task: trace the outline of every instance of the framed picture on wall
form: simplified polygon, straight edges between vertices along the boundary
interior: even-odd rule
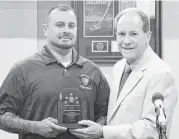
[[[161,39],[161,1],[128,1],[122,0],[124,1],[112,0],[98,0],[100,1],[92,0],[86,0],[82,1],[75,1],[75,8],[78,20],[78,36],[77,43],[76,47],[79,54],[95,62],[100,64],[102,63],[113,64],[123,57],[118,49],[118,45],[116,41],[116,36],[114,30],[113,24],[113,20],[118,13],[123,10],[130,7],[136,7],[142,10],[149,16],[150,20],[150,28],[152,32],[152,36],[150,41],[150,45],[153,50],[161,57],[161,46],[162,48]],[[107,45],[108,51],[104,47],[105,41],[107,41]],[[103,43],[95,44],[103,39]],[[102,50],[99,49],[103,48]]]
[[[92,52],[98,52],[99,53],[108,52],[108,41],[103,41],[99,40],[101,41],[92,41]]]
[[[112,0],[98,0],[100,1],[94,0],[84,0],[83,5],[83,19],[84,37],[113,37],[114,35],[113,23],[114,15],[114,1]]]

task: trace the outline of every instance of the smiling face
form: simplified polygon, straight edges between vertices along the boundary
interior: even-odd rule
[[[71,11],[61,11],[57,9],[54,9],[49,16],[48,20],[48,24],[46,25],[45,26],[44,33],[47,38],[49,44],[57,48],[65,49],[69,49],[73,47],[75,45],[77,33],[77,24],[76,15]]]
[[[138,59],[144,52],[147,47],[148,46],[151,34],[151,32],[149,31],[145,33],[143,30],[143,23],[139,15],[131,12],[132,13],[127,13],[122,16],[119,20],[117,24],[117,30],[116,34],[118,46],[121,53],[122,53],[123,57],[127,59],[129,63],[131,63]]]

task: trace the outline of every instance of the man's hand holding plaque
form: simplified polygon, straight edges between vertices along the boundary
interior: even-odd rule
[[[88,99],[84,92],[76,88],[65,88],[59,93],[58,104],[58,124],[61,126],[65,127],[69,129],[80,128],[84,127],[83,126],[78,124],[79,121],[84,120],[88,120],[89,108],[88,107]]]

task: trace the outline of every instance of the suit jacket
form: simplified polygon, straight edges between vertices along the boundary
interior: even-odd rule
[[[158,131],[156,127],[156,118],[155,107],[152,101],[152,95],[157,92],[161,93],[164,97],[164,106],[167,118],[167,132],[169,132],[170,122],[171,124],[171,118],[177,99],[177,91],[174,82],[170,67],[154,53],[150,46],[144,53],[142,57],[136,65],[128,78],[121,91],[117,100],[117,97],[119,86],[121,79],[122,74],[125,67],[126,61],[125,59],[118,61],[115,65],[113,69],[113,79],[111,89],[109,104],[108,108],[107,125],[103,127],[103,133],[105,139],[158,139]]]

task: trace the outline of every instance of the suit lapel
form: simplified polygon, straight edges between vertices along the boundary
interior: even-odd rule
[[[124,100],[130,93],[140,81],[141,80],[143,76],[143,72],[141,71],[137,72],[132,72],[126,82],[126,84],[124,84],[123,88],[120,93],[118,98],[116,102],[116,99],[117,95],[114,97],[116,98],[114,98],[112,103],[114,103],[116,104],[112,106],[114,106],[112,111],[111,112],[111,113],[108,118],[108,122],[110,120],[120,106],[120,105]],[[118,93],[118,90],[117,91]]]
[[[115,102],[116,102],[118,94],[119,89],[119,85],[121,81],[123,72],[124,71],[126,62],[125,61],[121,67],[122,70],[116,71],[115,75],[114,75],[116,79],[115,85],[115,89],[114,87],[116,93],[114,94],[114,98]]]
[[[126,83],[121,91],[118,99],[117,102],[115,100],[116,104],[113,110],[109,119],[110,120],[117,110],[120,105],[129,94],[135,86],[139,83],[143,76],[143,73],[141,72],[135,72],[131,73],[131,74],[127,80]]]
[[[150,48],[148,48],[145,53],[144,56],[135,67],[132,71],[132,72],[128,78],[122,89],[120,93],[117,102],[116,100],[118,92],[119,86],[119,85],[124,67],[122,67],[126,65],[125,64],[121,67],[117,67],[120,69],[122,69],[121,72],[121,74],[119,76],[115,76],[116,81],[115,83],[116,85],[111,87],[115,87],[113,88],[112,88],[111,92],[113,91],[115,92],[111,95],[115,95],[114,96],[112,100],[113,101],[112,104],[113,104],[110,111],[111,111],[109,116],[108,118],[108,122],[110,121],[115,114],[118,109],[119,108],[121,104],[125,99],[132,91],[137,85],[141,80],[143,77],[143,71],[146,69],[150,62],[149,62],[153,56],[154,55],[152,49]],[[116,79],[118,78],[120,78],[120,79]]]
[[[143,76],[143,75],[142,71],[137,71],[139,72],[132,72],[128,78],[126,82],[126,84],[124,84],[123,88],[120,93],[118,100],[117,98],[116,108],[117,110],[117,108],[127,96],[132,90],[139,82],[142,78]]]
[[[132,72],[128,78],[121,91],[119,95],[119,97],[117,101],[116,100],[118,92],[119,86],[123,70],[121,70],[121,72],[119,76],[115,76],[114,80],[116,80],[116,81],[112,83],[115,83],[115,86],[111,86],[114,88],[110,91],[114,93],[110,95],[114,95],[111,100],[113,105],[111,105],[109,112],[110,110],[110,112],[108,116],[108,122],[110,121],[115,114],[118,109],[119,108],[121,104],[130,93],[137,85],[141,80],[143,77],[143,71],[146,70],[149,65],[150,61],[154,56],[155,55],[151,48],[149,47],[146,51],[143,58],[140,61],[135,67],[132,71]],[[118,66],[119,70],[122,69],[124,69],[125,64],[121,67]],[[120,79],[116,79],[119,78],[120,78]]]
[[[123,71],[125,67],[126,62],[125,58],[123,62],[122,60],[122,64],[118,65],[118,67],[116,67],[113,73],[113,81],[111,89],[110,100],[109,106],[108,109],[108,119],[111,117],[115,110],[116,102],[116,101],[118,94],[119,86],[123,72]]]

